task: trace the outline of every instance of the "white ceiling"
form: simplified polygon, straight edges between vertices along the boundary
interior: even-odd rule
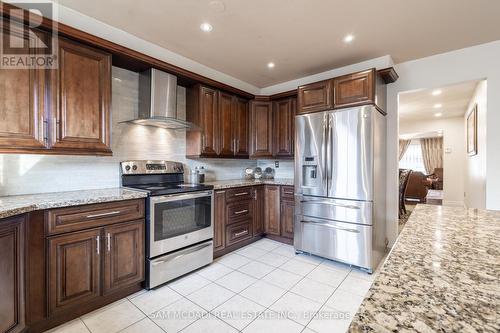
[[[478,81],[470,81],[448,86],[437,89],[421,90],[399,94],[399,106],[398,108],[400,121],[426,120],[427,119],[447,118],[463,116],[472,97]],[[442,94],[435,96],[431,93],[436,90],[440,90]],[[441,104],[441,108],[435,108],[435,104]],[[435,117],[436,113],[442,113],[441,117]]]
[[[389,54],[397,63],[500,39],[498,16],[500,12],[500,1],[490,0],[459,1],[455,0],[277,0],[204,0],[57,0],[63,5],[222,72],[261,88],[275,84]],[[213,31],[207,34],[198,28],[203,21],[213,24]],[[344,36],[350,33],[355,34],[355,39],[349,46],[343,42]],[[270,60],[277,65],[270,71],[266,65]]]

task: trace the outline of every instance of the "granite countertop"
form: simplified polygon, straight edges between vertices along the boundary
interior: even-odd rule
[[[348,332],[500,332],[500,212],[486,211],[453,207],[418,205],[412,214],[351,324]]]
[[[204,183],[207,185],[213,185],[215,190],[231,188],[249,186],[266,184],[273,185],[283,185],[294,186],[294,179],[286,178],[276,178],[274,179],[261,179],[255,180],[257,179],[248,180],[244,179],[228,180],[214,181]]]
[[[134,199],[147,197],[147,193],[142,191],[138,191],[122,188],[110,188],[108,189],[100,189],[49,193],[22,195],[8,196],[0,197],[0,218],[4,218],[32,211],[54,208],[80,205]]]

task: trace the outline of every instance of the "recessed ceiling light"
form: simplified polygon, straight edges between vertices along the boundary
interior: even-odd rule
[[[442,106],[442,104],[438,103],[439,104],[434,104],[434,108],[441,108]]]
[[[441,95],[442,91],[443,90],[438,89],[436,91],[435,89],[432,93],[433,96],[436,96]]]
[[[349,34],[344,37],[344,42],[346,43],[350,43],[354,40],[355,36],[351,34]]]
[[[207,23],[203,23],[200,25],[200,29],[205,32],[209,32],[213,30],[213,28],[211,24]]]
[[[442,113],[435,113],[434,116],[437,117],[441,117],[442,115]]]
[[[273,62],[269,62],[267,65],[267,67],[271,69],[275,67],[275,64]]]

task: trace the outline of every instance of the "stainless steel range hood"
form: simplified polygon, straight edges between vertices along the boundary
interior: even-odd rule
[[[197,129],[197,126],[178,117],[177,110],[177,77],[173,75],[166,73],[156,69],[150,69],[140,74],[139,81],[139,108],[138,119],[130,120],[126,122],[148,126],[152,126],[173,129]]]

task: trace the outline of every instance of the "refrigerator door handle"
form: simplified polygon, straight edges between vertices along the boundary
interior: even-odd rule
[[[334,115],[330,113],[326,113],[326,156],[326,175],[327,193],[329,193],[332,185],[333,163],[332,145],[333,135],[333,119]]]

